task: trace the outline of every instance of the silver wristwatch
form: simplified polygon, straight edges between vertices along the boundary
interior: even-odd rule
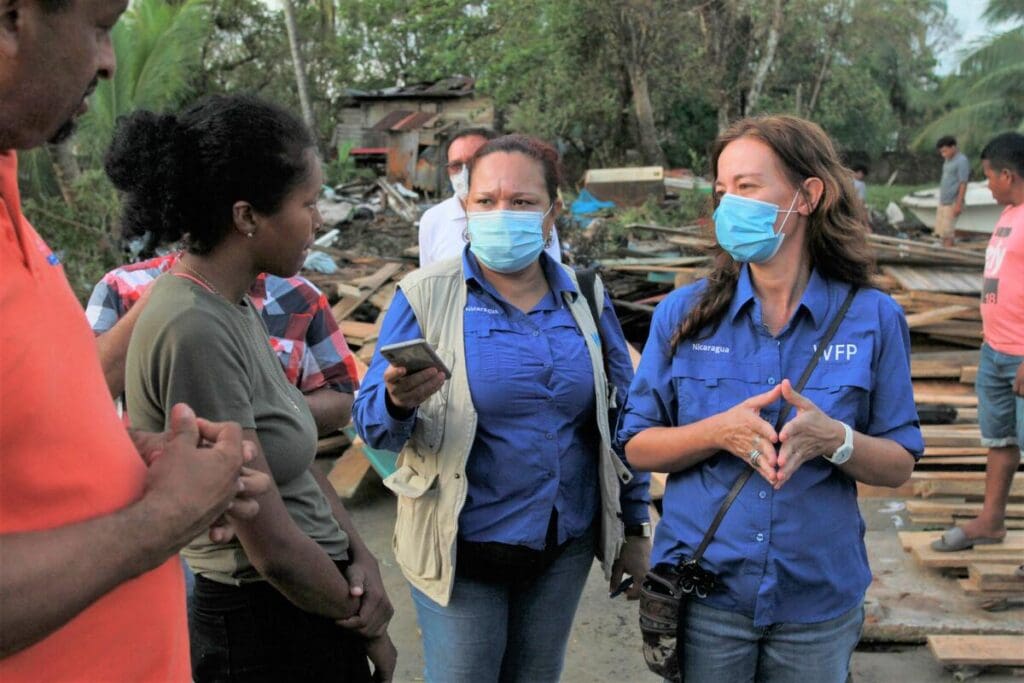
[[[853,453],[853,430],[847,423],[842,423],[845,434],[843,443],[837,448],[831,456],[826,456],[826,459],[834,465],[841,465],[847,462],[851,457]]]

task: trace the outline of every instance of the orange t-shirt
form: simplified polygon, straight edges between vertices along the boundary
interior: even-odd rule
[[[14,152],[0,150],[0,533],[44,530],[108,514],[136,501],[142,493],[146,468],[118,418],[101,371],[94,337],[58,260],[21,214]],[[183,578],[176,555],[161,566],[112,590],[42,641],[0,661],[0,681],[189,681],[190,669]]]
[[[981,308],[984,340],[997,351],[1010,355],[1024,356],[1024,204],[1007,207],[1000,216],[986,251],[986,257]]]

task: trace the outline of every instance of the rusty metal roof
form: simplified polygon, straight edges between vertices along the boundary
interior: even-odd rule
[[[391,87],[370,91],[349,91],[352,97],[357,100],[388,99],[425,99],[452,98],[468,96],[474,94],[475,82],[473,78],[461,76],[456,76],[438,80]]]
[[[400,132],[416,130],[435,121],[440,116],[436,113],[428,112],[420,112],[405,110],[396,110],[384,115],[378,122],[371,126],[371,130],[379,132]]]

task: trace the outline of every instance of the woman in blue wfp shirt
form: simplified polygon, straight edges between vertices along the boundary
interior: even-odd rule
[[[923,449],[910,379],[908,330],[899,306],[869,285],[870,258],[861,206],[828,136],[817,125],[788,115],[740,120],[721,135],[711,150],[718,252],[709,277],[671,294],[657,309],[617,436],[636,469],[669,472],[661,521],[655,537],[652,563],[672,565],[694,552],[733,483],[748,466],[759,473],[744,486],[707,549],[701,564],[718,576],[719,586],[705,599],[691,599],[685,633],[684,674],[689,681],[844,682],[863,621],[863,598],[871,577],[863,541],[864,525],[857,506],[856,482],[895,487],[906,481]],[[852,286],[861,288],[801,394],[793,388]],[[778,435],[774,422],[786,403],[794,408]]]
[[[624,395],[633,373],[622,332],[607,295],[595,294],[602,311],[596,324],[572,271],[542,253],[560,207],[557,194],[560,175],[558,153],[544,142],[513,134],[489,142],[471,159],[469,193],[466,199],[468,247],[459,258],[433,264],[404,278],[383,323],[378,346],[425,337],[452,372],[451,377],[433,368],[410,374],[376,354],[353,406],[359,433],[372,446],[401,451],[398,471],[385,482],[399,495],[394,541],[396,558],[410,584],[423,639],[426,681],[481,683],[496,681],[539,683],[558,681],[574,614],[596,551],[613,586],[625,573],[641,578],[647,570],[649,552],[648,475],[633,476],[622,458],[611,450],[615,395]]]

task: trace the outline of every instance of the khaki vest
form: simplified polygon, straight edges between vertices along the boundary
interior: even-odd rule
[[[405,576],[414,586],[440,605],[447,605],[453,588],[458,520],[467,494],[466,463],[474,440],[477,421],[466,374],[463,314],[468,296],[460,257],[413,272],[399,283],[426,338],[453,373],[440,390],[418,407],[413,433],[399,455],[398,469],[384,481],[397,496],[397,515],[393,543],[396,559]],[[609,400],[614,401],[614,392],[609,396],[599,335],[584,295],[565,294],[566,302],[587,344],[595,380],[596,420],[600,433],[599,469],[601,526],[597,556],[601,559],[606,578],[610,578],[612,565],[624,543],[619,494],[621,485],[631,481],[632,473],[612,450],[608,419]],[[597,279],[597,301],[602,303],[605,292]],[[575,273],[570,267],[562,266],[575,284]]]

